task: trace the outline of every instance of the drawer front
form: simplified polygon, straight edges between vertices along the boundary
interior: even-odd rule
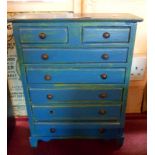
[[[78,137],[82,136],[83,137],[87,137],[87,136],[91,138],[92,137],[110,137],[117,136],[120,134],[120,130],[118,127],[118,125],[104,125],[104,123],[86,123],[88,122],[82,123],[78,123],[69,122],[65,123],[51,123],[45,124],[39,123],[34,125],[34,131],[35,129],[34,135],[37,136],[44,136],[61,137]]]
[[[28,83],[100,83],[105,84],[112,83],[110,84],[120,83],[124,83],[125,79],[125,68],[121,68],[101,69],[95,69],[97,68],[91,69],[57,69],[47,68],[48,66],[47,67],[35,69],[36,68],[27,68],[27,77]]]
[[[129,42],[129,38],[130,28],[128,27],[124,28],[126,27],[97,27],[83,27],[83,32],[82,36],[84,44],[85,43],[121,43],[119,42],[125,43]]]
[[[20,42],[23,43],[67,43],[68,39],[68,31],[66,27],[55,27],[39,28],[38,27],[32,28],[23,27],[19,29],[20,35]]]
[[[30,91],[30,97],[33,104],[38,104],[51,103],[57,101],[80,101],[84,100],[93,101],[97,100],[102,101],[121,101],[122,99],[123,90],[122,88],[114,89],[104,89],[104,85],[103,88],[98,90],[97,88],[93,88],[83,89],[78,88],[66,89],[68,88],[62,89],[49,89],[41,88],[43,89],[35,88],[37,89],[30,88],[29,93]]]
[[[82,63],[99,62],[103,63],[110,62],[126,62],[127,60],[128,49],[126,48],[106,48],[102,49],[23,49],[24,61],[26,63],[78,63],[76,62]]]
[[[84,120],[119,120],[120,114],[120,107],[119,105],[103,106],[99,106],[95,105],[97,106],[90,106],[72,107],[33,107],[33,116],[35,120],[40,121],[45,121],[62,120],[79,120],[77,121]]]

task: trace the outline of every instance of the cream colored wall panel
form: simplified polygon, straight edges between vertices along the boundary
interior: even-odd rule
[[[142,108],[142,112],[147,112],[147,85],[146,85],[144,90],[144,94]]]
[[[81,10],[82,0],[73,0],[73,12],[76,13],[81,13]]]
[[[128,96],[127,102],[126,113],[141,113],[142,102],[144,91],[144,87],[129,87]]]
[[[73,9],[74,4],[73,0],[60,0],[62,1],[56,0],[52,0],[51,2],[47,1],[43,2],[36,1],[38,2],[30,1],[32,2],[28,1],[30,2],[22,1],[8,1],[8,5],[7,10],[9,12],[27,12],[31,11],[29,12],[36,11],[74,11],[74,7]]]

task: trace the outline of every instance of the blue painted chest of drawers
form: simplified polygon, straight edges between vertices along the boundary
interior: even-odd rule
[[[132,58],[137,22],[142,20],[141,18],[127,14],[110,14],[88,15],[92,17],[76,15],[70,18],[51,18],[49,14],[46,18],[37,18],[29,16],[26,18],[17,18],[13,20],[14,33],[18,55],[18,59],[20,66],[21,79],[23,83],[31,134],[30,141],[32,147],[36,147],[39,140],[48,141],[54,139],[80,138],[105,139],[114,139],[118,140],[119,144],[123,145],[123,133],[125,118],[125,111]]]

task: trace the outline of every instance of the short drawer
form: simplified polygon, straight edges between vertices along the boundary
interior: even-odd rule
[[[20,38],[20,42],[23,43],[67,43],[68,41],[68,31],[67,27],[33,27],[35,28],[29,27],[30,28],[26,27],[21,27],[19,30]]]
[[[83,138],[88,136],[90,138],[95,137],[99,138],[106,137],[110,138],[112,137],[119,136],[120,132],[119,125],[119,123],[98,123],[91,123],[87,122],[81,123],[76,123],[70,122],[64,123],[60,122],[62,123],[36,123],[34,126],[34,135],[37,136],[44,136],[61,137],[78,137],[82,136]]]
[[[83,27],[82,39],[83,43],[125,43],[129,42],[130,34],[130,28],[128,27]]]
[[[26,48],[28,49],[23,49],[24,63],[79,63],[77,62],[82,63],[98,62],[102,63],[111,62],[126,62],[127,60],[128,49],[126,48],[112,48],[94,49],[34,49]]]
[[[64,69],[58,68],[60,69],[53,68],[47,67],[49,66],[45,66],[41,68],[29,67],[27,69],[27,77],[28,83],[94,83],[109,84],[107,83],[115,84],[119,84],[124,83],[125,79],[125,68],[112,68],[106,69],[88,68],[80,69],[82,68],[69,69],[71,68]]]
[[[33,107],[33,116],[34,120],[39,121],[43,121],[64,120],[76,120],[80,121],[85,120],[119,120],[120,114],[120,105],[103,106],[103,105],[88,106],[84,105],[86,106],[63,106],[52,107],[46,106],[38,107],[38,106]]]
[[[122,100],[123,88],[104,89],[104,86],[99,88],[95,87],[96,86],[89,88],[85,88],[83,89],[79,87],[69,88],[54,88],[50,89],[44,88],[29,88],[30,98],[33,104],[40,104],[44,105],[44,103],[51,103],[57,101],[81,101],[85,100],[92,101],[120,101]]]

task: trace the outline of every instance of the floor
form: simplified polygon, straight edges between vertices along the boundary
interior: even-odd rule
[[[110,142],[109,144],[98,140],[58,140],[47,142],[39,142],[39,144],[37,148],[31,148],[28,139],[29,135],[29,131],[27,119],[22,119],[16,120],[16,126],[10,141],[8,145],[8,155],[146,155],[147,153],[147,149],[146,151],[147,145],[147,137],[146,133],[147,129],[146,124],[147,124],[146,119],[146,117],[130,118],[130,117],[126,119],[125,132],[125,140],[123,145],[120,149],[116,150]]]

